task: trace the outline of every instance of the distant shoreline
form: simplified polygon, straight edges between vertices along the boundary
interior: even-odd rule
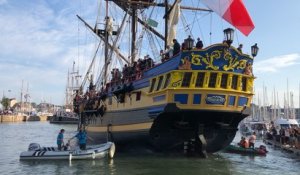
[[[44,115],[40,116],[28,116],[24,115],[10,114],[6,114],[4,115],[0,115],[0,123],[11,122],[18,122],[35,121],[46,121],[48,120],[48,116]]]

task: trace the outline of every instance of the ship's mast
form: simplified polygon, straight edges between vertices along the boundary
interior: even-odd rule
[[[132,11],[132,20],[130,21],[132,21],[131,25],[132,23],[131,29],[132,27],[132,32],[131,30],[132,35],[131,50],[131,63],[132,65],[135,60],[135,56],[136,42],[136,38],[137,24],[136,26],[137,18],[137,8],[136,10],[133,6]]]
[[[22,80],[21,93],[21,100],[20,98],[21,102],[21,109],[20,109],[22,113],[23,111],[23,80]]]
[[[66,91],[65,93],[66,97],[65,96],[66,99],[65,104],[65,108],[68,108],[69,102],[69,90],[70,84],[69,86],[70,77],[70,73],[68,68],[67,82]]]
[[[168,0],[165,0],[165,38],[164,36],[165,42],[164,49],[167,49],[168,37],[167,38],[168,34],[168,22],[169,18],[168,11],[169,9]]]
[[[107,81],[107,77],[108,61],[108,27],[109,23],[108,25],[109,20],[108,13],[108,1],[106,1],[106,13],[105,17],[106,21],[105,32],[105,60],[104,65],[105,63],[104,68],[104,83],[105,85]]]

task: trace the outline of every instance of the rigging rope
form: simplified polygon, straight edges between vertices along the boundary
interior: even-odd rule
[[[210,46],[212,43],[212,23],[213,17],[211,11],[210,14],[210,34],[209,32],[210,38]]]
[[[197,18],[198,14],[198,11],[195,10],[194,13],[194,21],[191,23],[193,23],[192,30],[196,20],[196,22],[197,22],[199,30],[200,30],[200,36],[202,37],[200,37],[204,45],[206,44],[205,41],[202,29],[199,21],[201,19]],[[202,18],[206,17],[209,13],[207,13],[201,16]],[[200,3],[200,1],[198,1],[197,7],[199,7]],[[210,34],[211,36],[211,31]]]
[[[182,19],[183,26],[185,29],[186,34],[191,36],[193,39],[194,37],[189,26],[191,25],[189,24],[188,24],[186,19],[182,13],[181,17],[181,21]]]

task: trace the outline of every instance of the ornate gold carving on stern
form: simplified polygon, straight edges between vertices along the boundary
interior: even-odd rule
[[[182,72],[174,72],[172,76],[171,85],[172,88],[180,87],[182,80]]]
[[[219,50],[217,50],[213,51],[210,55],[207,53],[206,52],[206,57],[204,57],[200,56],[202,61],[207,65],[206,68],[206,69],[211,68],[213,70],[219,70],[219,67],[214,65],[213,62],[215,59],[219,59],[221,56],[221,52],[223,51]]]
[[[247,61],[248,60],[240,60],[238,65],[237,68],[238,69],[245,69]]]
[[[191,52],[192,60],[191,61],[193,65],[202,65],[200,57],[202,56],[192,53]]]
[[[248,60],[242,59],[243,60],[238,60],[238,56],[236,54],[235,58],[233,58],[229,51],[224,50],[224,59],[227,60],[228,60],[228,64],[223,66],[223,70],[227,71],[229,70],[234,71],[235,67],[237,69],[245,69],[247,61]]]

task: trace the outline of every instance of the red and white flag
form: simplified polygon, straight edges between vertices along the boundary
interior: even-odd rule
[[[254,28],[255,27],[249,14],[242,1],[243,0],[202,0],[202,2],[212,10],[222,17],[224,19],[235,27],[245,35],[248,36],[249,34]]]

